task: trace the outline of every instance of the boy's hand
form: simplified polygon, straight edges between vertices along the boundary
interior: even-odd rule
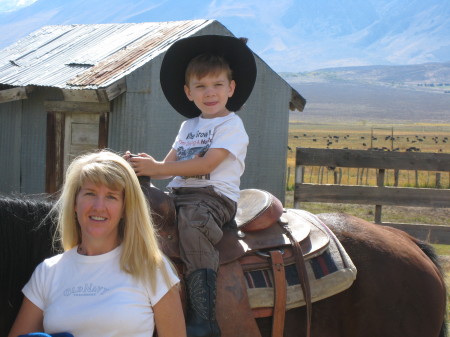
[[[149,176],[151,177],[160,174],[161,163],[157,161],[151,156],[145,153],[139,153],[137,156],[130,154],[128,160],[131,166],[135,172],[137,176]]]
[[[129,162],[137,176],[149,176],[153,179],[166,179],[175,176],[191,176],[204,175],[211,172],[228,156],[229,152],[228,150],[220,148],[214,148],[208,150],[203,157],[197,156],[191,159],[177,161],[175,149],[171,149],[163,161],[157,161],[151,156],[145,153],[139,153],[137,156],[132,154],[127,151],[124,156]]]
[[[129,161],[129,160],[132,156],[136,156],[134,155],[128,150],[127,150],[123,156],[121,157],[127,161]]]

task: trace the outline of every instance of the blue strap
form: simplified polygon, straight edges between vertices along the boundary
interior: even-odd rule
[[[17,337],[75,337],[70,333],[65,332],[53,334],[49,334],[41,332],[36,332],[34,333],[24,334]]]

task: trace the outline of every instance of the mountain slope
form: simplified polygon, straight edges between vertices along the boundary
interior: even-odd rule
[[[350,67],[328,68],[318,70],[310,72],[294,73],[285,73],[284,76],[296,82],[311,82],[326,81],[333,82],[354,81],[362,83],[370,83],[382,85],[387,85],[404,86],[420,88],[421,85],[428,85],[429,89],[431,84],[437,87],[440,84],[448,84],[450,87],[450,62],[442,63],[430,63],[413,65],[391,66],[368,66]]]
[[[293,113],[291,118],[318,122],[329,121],[340,122],[375,122],[398,123],[406,122],[425,123],[450,123],[450,62],[404,66],[373,66],[324,69],[312,72],[282,74],[284,78],[306,98],[307,102],[304,113]]]

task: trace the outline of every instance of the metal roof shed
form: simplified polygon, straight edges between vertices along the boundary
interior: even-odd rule
[[[159,71],[164,53],[173,42],[186,36],[207,34],[232,35],[223,25],[214,20],[193,20],[155,23],[46,26],[0,51],[0,156],[7,159],[0,162],[0,192],[40,193],[57,191],[62,182],[64,170],[72,158],[83,151],[106,147],[116,151],[146,152],[161,160],[170,148],[179,126],[183,119],[166,101],[159,84]],[[240,113],[250,138],[245,172],[241,184],[241,188],[259,188],[268,190],[284,201],[289,109],[303,110],[306,101],[263,61],[256,55],[258,75],[253,93]],[[163,188],[166,181],[156,185]]]

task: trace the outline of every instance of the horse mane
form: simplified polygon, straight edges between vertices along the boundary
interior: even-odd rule
[[[440,275],[445,275],[445,273],[441,264],[440,261],[439,257],[436,252],[433,246],[432,246],[426,242],[419,240],[414,240],[416,244],[433,263],[436,266],[440,273]],[[448,335],[448,327],[447,329],[448,324],[447,320],[445,320],[442,325],[439,337],[447,337]],[[447,297],[445,297],[446,303],[447,301]]]
[[[443,269],[438,256],[434,248],[429,244],[423,241],[419,240],[415,240],[416,245],[421,249],[439,270],[442,275],[444,274]]]
[[[8,315],[0,315],[0,326],[10,326],[16,315],[23,297],[21,290],[30,277],[36,266],[45,259],[59,252],[59,247],[53,247],[52,239],[56,227],[52,218],[48,216],[54,202],[47,196],[43,195],[36,196],[14,195],[0,195],[0,235],[2,242],[0,249],[0,290],[0,313],[12,313]],[[17,249],[17,247],[26,247],[26,249]]]

